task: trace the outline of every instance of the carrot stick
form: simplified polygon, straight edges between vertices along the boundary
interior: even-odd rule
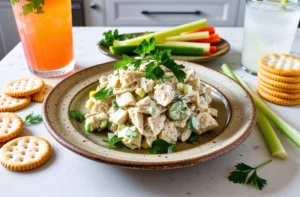
[[[209,56],[213,54],[209,52],[204,52],[203,56]]]
[[[188,42],[193,42],[206,43],[215,44],[220,42],[220,38],[217,38],[213,39],[206,39],[196,40],[190,41]]]
[[[210,46],[210,51],[211,53],[215,53],[217,51],[217,47],[215,46]]]
[[[214,34],[215,33],[215,29],[214,26],[210,26],[206,27],[194,30],[190,32],[188,32],[188,34],[193,33],[207,31],[209,31],[209,34]]]

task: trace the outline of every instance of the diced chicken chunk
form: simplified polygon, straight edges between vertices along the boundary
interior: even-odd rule
[[[190,110],[186,110],[184,114],[184,115],[183,119],[175,121],[173,121],[176,127],[183,128],[186,126],[187,122],[188,119],[191,114],[191,111]]]
[[[100,100],[96,100],[96,101],[92,107],[91,112],[92,113],[100,113],[102,112],[107,113],[109,109],[109,103],[106,101]]]
[[[141,145],[142,137],[140,133],[136,131],[136,136],[134,137],[130,137],[132,136],[128,135],[128,132],[132,132],[130,131],[134,129],[133,128],[137,129],[133,126],[134,127],[125,127],[118,131],[118,137],[123,137],[123,141],[122,139],[123,144],[132,149],[140,149],[141,147]]]
[[[151,147],[153,142],[157,139],[157,136],[145,136],[145,140],[148,146]]]
[[[132,106],[136,104],[136,100],[132,93],[128,92],[121,94],[116,96],[116,101],[119,107],[124,107],[130,105]]]
[[[218,115],[218,110],[213,108],[209,108],[209,114],[214,117],[217,117]]]
[[[122,86],[122,87],[126,87],[130,85],[140,79],[140,78],[145,76],[145,73],[143,72],[134,71],[130,71],[120,70],[120,79]]]
[[[167,84],[160,84],[155,86],[154,97],[157,101],[157,103],[163,106],[166,106],[172,102],[175,96],[175,92],[171,85]]]
[[[160,133],[159,136],[159,138],[164,140],[169,143],[174,144],[176,144],[177,140],[177,130],[173,122],[167,121],[165,121],[164,127]]]
[[[198,108],[201,112],[208,111],[208,104],[205,99],[207,99],[207,97],[203,98],[205,97],[199,95],[199,94],[194,95],[196,96],[196,100],[197,110]]]
[[[153,88],[155,84],[155,82],[153,80],[149,79],[147,79],[143,77],[144,78],[140,78],[139,83],[140,87],[147,93],[153,90]]]
[[[90,125],[89,131],[91,132],[92,131],[99,129],[101,121],[104,120],[108,120],[109,118],[105,113],[101,112],[101,113],[91,116],[89,116],[86,120],[85,124],[88,125]]]
[[[131,93],[135,91],[137,89],[135,88],[114,88],[113,93],[113,95],[117,95],[122,94],[127,92],[131,92]]]
[[[192,130],[186,127],[182,129],[179,130],[181,130],[181,134],[179,138],[178,139],[183,142],[187,141],[189,138],[192,132]]]
[[[191,68],[184,68],[183,71],[185,72],[186,76],[184,83],[186,83],[191,77],[195,76],[195,69]]]
[[[137,108],[129,108],[128,111],[129,118],[134,126],[136,127],[140,134],[143,134],[143,130],[144,126],[143,121],[143,114],[139,112]]]
[[[128,114],[127,110],[124,110],[120,108],[118,110],[110,115],[109,121],[110,121],[118,125],[124,124],[127,120],[128,118]]]
[[[98,91],[104,87],[105,87],[109,84],[108,79],[108,77],[106,76],[101,76],[99,79],[99,84],[96,90],[97,91]]]
[[[120,81],[119,76],[113,75],[109,75],[108,78],[108,85],[111,87],[119,87],[120,85]]]
[[[138,109],[139,112],[146,114],[150,114],[155,117],[161,114],[167,110],[167,108],[158,105],[153,101],[151,100],[149,96],[147,97],[146,97],[137,102],[136,105]],[[150,109],[151,107],[151,111]],[[150,113],[151,112],[153,113]]]
[[[163,129],[165,120],[166,120],[166,116],[164,115],[160,115],[156,117],[149,117],[148,120],[148,124],[153,132],[154,135],[158,135],[161,131]]]
[[[199,120],[200,124],[200,130],[196,131],[193,131],[199,135],[206,132],[211,130],[217,127],[218,127],[218,123],[217,122],[210,114],[206,112],[201,112],[203,113],[200,113],[195,117]]]
[[[138,106],[149,106],[153,104],[155,104],[155,102],[151,100],[152,99],[148,96],[142,99],[135,104]]]

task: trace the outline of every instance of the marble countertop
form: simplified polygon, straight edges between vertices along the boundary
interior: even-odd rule
[[[300,174],[300,150],[288,140],[277,130],[278,135],[288,154],[288,158],[284,161],[276,159],[270,164],[260,171],[260,175],[268,181],[267,186],[262,192],[250,186],[234,184],[226,179],[237,163],[243,162],[255,166],[271,158],[261,133],[256,126],[248,139],[239,147],[227,154],[216,159],[191,167],[181,169],[161,171],[142,171],[125,169],[95,162],[84,158],[64,148],[50,136],[43,124],[39,125],[26,126],[22,135],[34,135],[43,137],[51,143],[54,152],[50,160],[44,165],[32,171],[19,173],[10,171],[0,166],[0,196],[7,197],[30,197],[34,196],[47,197],[59,196],[84,197],[113,197],[117,196],[128,197],[156,197],[170,196],[174,197],[193,196],[232,196],[257,196],[274,197],[285,196],[294,197],[299,196]],[[74,28],[74,44],[76,68],[74,72],[87,67],[114,60],[103,55],[99,52],[96,44],[102,36],[103,32],[114,28],[100,27],[87,27],[83,28]],[[227,63],[238,74],[242,75],[244,79],[254,91],[257,84],[257,78],[243,71],[240,67],[240,57],[242,46],[243,28],[217,28],[217,32],[232,45],[230,52],[217,60],[203,64],[207,66],[219,70],[222,63]],[[27,67],[22,47],[19,43],[6,57],[0,61],[0,87],[4,86],[8,81],[24,77],[33,77]],[[278,106],[268,103],[274,111],[300,131],[300,107],[286,107]],[[145,31],[154,31],[164,29],[161,27],[124,27],[118,28],[121,33]],[[31,112],[41,112],[42,104],[33,103],[28,107],[16,113],[23,118]],[[293,54],[300,57],[300,31],[298,31],[293,48]],[[48,81],[57,82],[64,78],[56,78],[44,80]]]

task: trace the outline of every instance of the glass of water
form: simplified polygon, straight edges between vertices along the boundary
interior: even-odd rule
[[[280,1],[272,0],[246,0],[246,9],[244,27],[244,31],[243,46],[241,62],[243,69],[252,74],[257,74],[258,68],[258,61],[261,56],[271,53],[284,54],[289,54],[291,49],[300,19],[300,1],[288,1],[290,2],[282,5]]]

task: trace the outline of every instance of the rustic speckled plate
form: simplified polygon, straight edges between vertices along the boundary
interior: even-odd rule
[[[221,38],[221,42],[216,45],[217,47],[217,52],[212,54],[211,56],[192,56],[176,55],[172,55],[172,59],[177,60],[187,61],[191,62],[198,63],[208,62],[216,59],[226,54],[230,49],[230,44],[225,40]],[[110,52],[108,48],[104,47],[105,46],[98,45],[98,47],[101,53],[115,59],[122,59],[122,56],[120,55],[115,55]],[[147,32],[142,32],[144,33],[132,33],[135,34],[137,36],[139,36],[144,34]]]
[[[78,123],[69,119],[68,112],[71,109],[76,109],[83,112],[87,112],[84,105],[88,97],[88,92],[96,88],[98,79],[102,75],[107,75],[113,72],[113,62],[97,65],[83,70],[76,73],[62,81],[53,89],[44,102],[44,109],[43,113],[45,125],[50,133],[60,144],[74,152],[87,158],[102,162],[135,169],[167,169],[184,167],[194,165],[220,156],[230,151],[239,145],[249,136],[256,120],[255,106],[252,99],[246,91],[238,84],[226,76],[212,69],[192,63],[181,61],[177,61],[185,66],[195,68],[198,77],[205,83],[210,84],[213,88],[213,101],[212,106],[220,111],[217,119],[219,127],[200,136],[198,140],[195,144],[180,143],[176,144],[176,151],[171,154],[154,155],[148,154],[148,150],[131,150],[127,148],[113,149],[108,148],[103,140],[107,138],[106,131],[95,133],[91,133],[85,132],[83,123]]]

